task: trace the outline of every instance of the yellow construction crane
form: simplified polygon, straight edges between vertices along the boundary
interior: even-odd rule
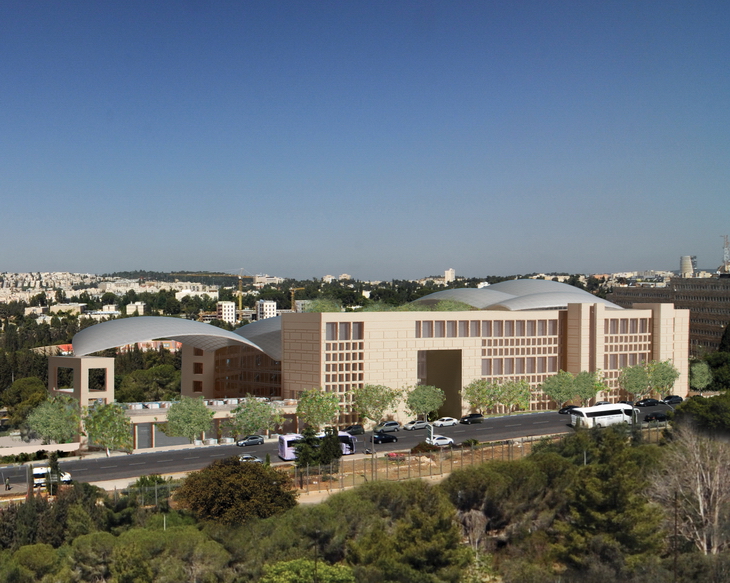
[[[293,312],[296,312],[295,297],[296,290],[297,291],[303,290],[306,288],[300,287],[298,288],[292,288],[290,289],[291,299],[291,308]]]

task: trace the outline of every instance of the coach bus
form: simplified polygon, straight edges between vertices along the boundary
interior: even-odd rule
[[[591,428],[594,427],[605,427],[620,423],[630,423],[632,419],[634,408],[631,404],[613,404],[599,405],[591,407],[582,407],[571,410],[571,423],[574,428],[583,427]]]
[[[295,447],[304,437],[300,434],[287,434],[285,435],[280,435],[278,441],[278,454],[281,459],[287,461],[296,459],[296,452]],[[355,447],[356,439],[348,433],[339,431],[338,434],[341,450],[343,455],[350,455],[355,453]],[[316,436],[320,439],[324,438],[325,434],[323,433]]]

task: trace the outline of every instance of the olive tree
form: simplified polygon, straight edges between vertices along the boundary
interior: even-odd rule
[[[84,426],[90,442],[104,448],[108,458],[112,449],[129,451],[133,449],[132,425],[121,406],[117,402],[107,404],[97,404],[88,409],[84,419]]]
[[[191,442],[200,437],[202,433],[209,430],[214,413],[205,406],[202,398],[197,398],[183,397],[180,401],[172,404],[169,409],[167,416],[167,421],[164,425],[164,433],[169,436],[187,437]]]
[[[274,430],[280,426],[284,420],[278,408],[270,402],[249,395],[232,411],[232,415],[226,424],[233,434],[237,436],[254,434]]]
[[[402,395],[401,391],[382,385],[366,384],[353,390],[353,401],[355,409],[361,417],[377,422],[381,420],[387,411],[395,408]]]
[[[70,442],[75,436],[81,432],[79,404],[75,399],[65,396],[57,396],[43,402],[28,415],[27,424],[31,431],[35,433],[46,443],[53,441],[57,443]]]
[[[414,415],[422,415],[427,422],[429,413],[438,410],[443,404],[445,400],[444,390],[431,385],[417,385],[407,390],[405,398],[406,406],[409,412]]]
[[[499,404],[499,396],[496,388],[496,384],[485,379],[475,379],[461,390],[462,397],[469,405],[469,407],[481,413],[493,408]]]
[[[327,424],[331,424],[339,412],[339,398],[337,394],[327,392],[320,388],[312,388],[301,394],[298,403],[296,413],[300,420],[306,424],[311,426],[318,430]]]
[[[707,362],[703,361],[693,362],[690,368],[690,386],[695,390],[701,394],[703,390],[712,383],[712,372]]]

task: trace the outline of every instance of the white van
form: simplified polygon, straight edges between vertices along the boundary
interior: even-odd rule
[[[37,466],[33,468],[33,483],[34,487],[40,487],[46,485],[50,472],[50,466]],[[72,479],[70,473],[61,471],[59,473],[59,478],[60,482],[66,484],[70,483]]]

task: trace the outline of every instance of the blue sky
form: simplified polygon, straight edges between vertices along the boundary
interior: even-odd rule
[[[202,2],[42,2],[10,0],[0,3],[0,188],[3,220],[0,232],[0,271],[224,270],[307,278],[348,273],[359,279],[417,278],[453,267],[460,276],[537,272],[598,272],[678,268],[680,255],[697,254],[701,267],[715,268],[722,260],[722,236],[730,232],[730,2],[528,2]]]

